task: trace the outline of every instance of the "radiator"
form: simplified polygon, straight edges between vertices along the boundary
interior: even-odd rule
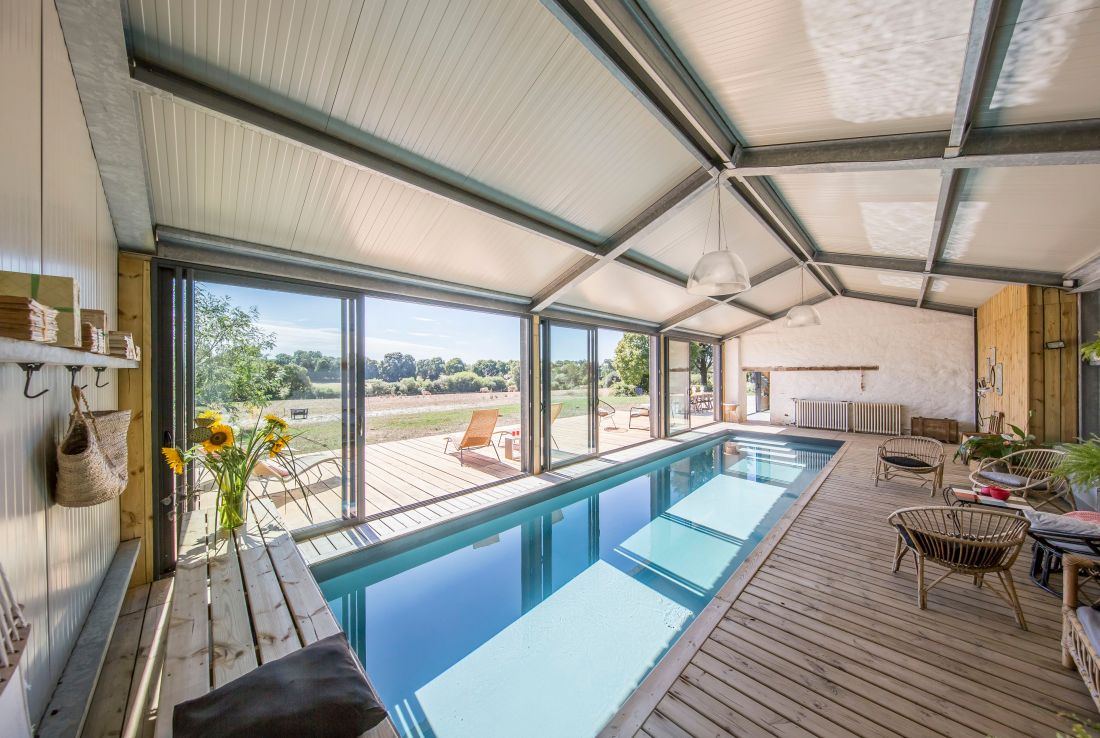
[[[856,432],[895,435],[901,435],[902,413],[902,405],[889,403],[878,403],[852,402],[851,409],[852,430]]]
[[[807,400],[797,399],[796,404],[796,426],[803,428],[809,428],[844,431],[849,430],[849,402],[843,401]]]

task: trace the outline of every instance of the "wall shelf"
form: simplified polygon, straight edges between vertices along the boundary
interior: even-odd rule
[[[0,363],[16,363],[70,366],[99,367],[110,369],[135,369],[141,365],[138,361],[30,341],[0,337]]]

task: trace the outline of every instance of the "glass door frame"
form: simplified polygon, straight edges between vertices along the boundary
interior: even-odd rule
[[[163,446],[185,437],[194,420],[194,305],[195,283],[202,282],[341,299],[341,371],[342,518],[296,529],[293,534],[314,534],[355,523],[365,512],[365,321],[365,292],[266,275],[262,276],[157,258],[152,264],[153,351],[151,369],[158,388],[153,405],[154,438]],[[155,463],[154,468],[154,561],[158,577],[174,570],[181,514],[193,510],[193,499],[189,494],[195,482],[192,468],[182,479],[170,473],[165,464]]]
[[[545,318],[539,322],[540,337],[539,344],[540,351],[539,370],[541,374],[540,413],[542,433],[542,467],[544,471],[562,467],[580,461],[597,457],[599,452],[598,416],[596,412],[598,404],[598,368],[597,338],[598,326],[592,324]],[[552,456],[553,444],[550,413],[552,385],[550,377],[552,342],[550,337],[553,326],[557,326],[586,331],[588,360],[587,375],[588,399],[588,415],[589,453],[576,455],[555,463]]]
[[[660,406],[662,411],[661,425],[664,437],[672,437],[713,424],[721,419],[720,412],[723,399],[721,376],[722,366],[721,361],[722,345],[720,341],[713,342],[678,336],[660,336],[661,356]],[[688,420],[687,426],[673,431],[670,386],[670,345],[674,340],[688,345],[688,404],[690,409],[691,379],[690,348],[691,343],[711,345],[713,354],[711,367],[713,394],[711,419],[698,425],[692,422],[692,416],[689,409],[687,416]]]

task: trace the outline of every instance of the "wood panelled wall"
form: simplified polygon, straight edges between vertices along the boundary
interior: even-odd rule
[[[987,375],[990,352],[996,348],[996,362],[1003,365],[1003,394],[990,393],[982,402],[981,411],[983,417],[997,411],[1005,412],[1005,421],[1026,429],[1043,442],[1071,441],[1077,436],[1078,414],[1077,392],[1079,363],[1077,352],[1077,297],[1059,289],[1009,285],[977,310],[977,359],[979,376]],[[1046,349],[1046,342],[1065,341],[1065,348]]]
[[[116,307],[116,241],[54,3],[37,0],[3,0],[0,4],[0,184],[0,269],[69,276],[78,279],[82,305],[106,310],[111,328]],[[119,542],[119,517],[117,500],[85,508],[67,508],[52,504],[51,489],[56,445],[65,432],[71,404],[69,372],[62,366],[47,366],[33,377],[32,390],[50,389],[44,396],[30,400],[23,397],[24,374],[16,365],[0,364],[0,559],[33,626],[24,661],[31,718],[38,721],[64,667]],[[85,368],[79,378],[94,410],[116,407],[117,373],[111,369],[101,376],[107,386],[96,388],[92,372]]]

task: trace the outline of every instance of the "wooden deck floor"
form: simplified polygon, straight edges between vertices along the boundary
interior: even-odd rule
[[[399,510],[414,520],[426,522],[439,517],[431,510],[425,509],[438,500],[442,509],[457,510],[466,507],[460,503],[446,501],[464,492],[494,484],[521,475],[519,460],[506,459],[502,445],[499,449],[500,461],[491,447],[465,452],[462,461],[452,446],[449,453],[444,453],[446,434],[370,445],[366,449],[366,508],[364,517],[388,516]],[[335,465],[324,478],[308,481],[311,490],[307,499],[298,491],[284,494],[279,484],[267,485],[272,498],[290,531],[341,519],[341,494]],[[619,413],[618,428],[601,427],[599,441],[601,452],[612,452],[621,448],[649,440],[648,430],[627,428],[625,413]],[[555,436],[563,448],[581,448],[586,442],[585,417],[561,418],[555,425]]]
[[[924,491],[900,482],[874,488],[871,473],[877,437],[842,436],[852,441],[840,461],[736,598],[693,642],[702,646],[669,653],[602,735],[665,738],[736,736],[980,736],[1034,738],[1068,730],[1067,713],[1097,719],[1095,707],[1075,671],[1060,666],[1060,601],[1033,585],[1026,574],[1031,552],[1025,549],[1014,572],[1030,631],[1018,630],[1007,607],[989,590],[978,590],[962,578],[953,576],[930,593],[926,612],[916,607],[914,566],[910,557],[896,575],[890,569],[896,534],[886,524],[887,515],[901,507],[937,503]],[[963,481],[966,467],[950,464],[946,481]]]

